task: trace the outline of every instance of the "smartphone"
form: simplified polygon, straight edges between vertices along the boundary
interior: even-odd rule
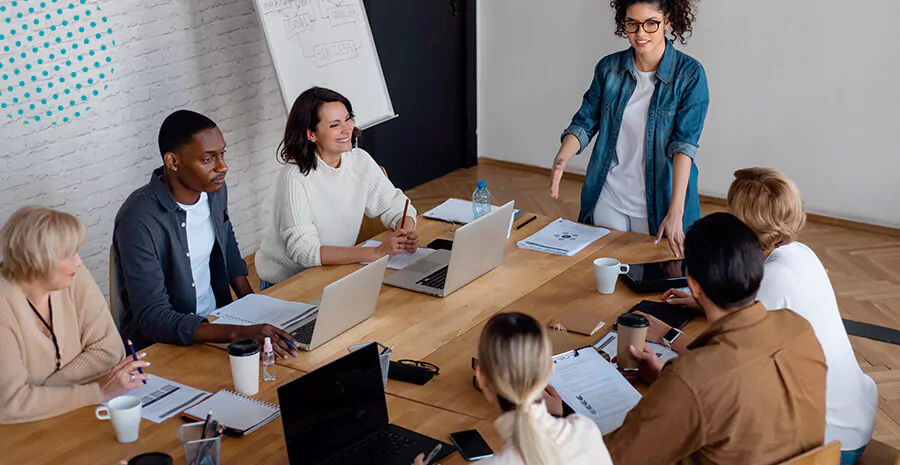
[[[466,460],[472,461],[490,457],[494,455],[492,450],[482,437],[478,431],[474,430],[468,430],[457,432],[450,435],[451,440]]]
[[[427,247],[431,249],[438,250],[451,250],[453,245],[452,241],[444,239],[436,239],[429,243]]]

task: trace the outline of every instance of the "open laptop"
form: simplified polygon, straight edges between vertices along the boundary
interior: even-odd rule
[[[325,288],[320,302],[317,308],[299,322],[286,330],[300,345],[299,350],[312,350],[369,318],[374,313],[389,257],[386,256],[332,283]]]
[[[419,453],[429,454],[439,442],[442,447],[433,462],[442,459],[456,450],[453,446],[389,423],[377,346],[373,343],[280,387],[278,393],[282,422],[290,465],[382,464],[387,465],[410,465]]]
[[[506,243],[514,210],[514,202],[512,201],[482,217],[457,229],[454,235],[452,251],[438,250],[413,264],[388,276],[384,281],[385,284],[435,296],[444,297],[448,295],[500,265],[504,255]]]

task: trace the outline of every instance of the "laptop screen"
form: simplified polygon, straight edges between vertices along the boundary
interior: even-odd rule
[[[278,395],[289,460],[292,465],[315,464],[341,451],[345,448],[388,425],[389,421],[378,356],[378,350],[376,344],[370,344],[279,388]]]

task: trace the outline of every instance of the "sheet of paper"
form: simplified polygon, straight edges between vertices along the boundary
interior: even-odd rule
[[[573,256],[595,241],[610,233],[607,229],[582,224],[560,218],[546,226],[536,233],[518,242],[516,246],[520,248],[559,255],[568,256]]]
[[[141,398],[142,404],[141,413],[143,418],[155,423],[159,423],[179,414],[188,408],[198,403],[211,394],[158,376],[149,374],[147,384],[131,390],[126,394]]]
[[[588,347],[554,356],[556,367],[551,382],[565,402],[576,412],[589,418],[596,423],[603,434],[609,433],[621,425],[626,415],[641,399],[641,395],[624,377],[617,369],[592,348]]]
[[[395,270],[400,270],[426,257],[435,252],[434,249],[419,247],[415,253],[404,253],[391,257],[388,262],[387,268]],[[382,244],[381,242],[376,240],[369,240],[361,244],[361,247],[376,247]],[[363,262],[361,264],[367,265],[373,262]]]
[[[617,331],[610,331],[594,343],[593,347],[607,354],[612,360],[617,354]],[[651,342],[645,342],[647,346],[651,348],[664,363],[677,357],[678,353],[662,345]]]
[[[243,325],[268,324],[285,329],[298,322],[316,310],[316,306],[304,303],[280,300],[261,294],[250,294],[212,312],[211,315],[219,318],[212,324],[228,324]]]

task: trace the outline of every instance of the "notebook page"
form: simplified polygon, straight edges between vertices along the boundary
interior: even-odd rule
[[[220,318],[212,323],[244,325],[269,324],[284,329],[298,322],[314,311],[317,307],[305,303],[286,301],[259,294],[250,294],[212,312],[211,315]]]
[[[203,402],[189,409],[185,413],[196,418],[205,418],[210,409],[212,410],[212,418],[228,428],[239,431],[248,432],[261,424],[269,421],[280,413],[279,407],[242,396],[229,391],[221,390]]]

